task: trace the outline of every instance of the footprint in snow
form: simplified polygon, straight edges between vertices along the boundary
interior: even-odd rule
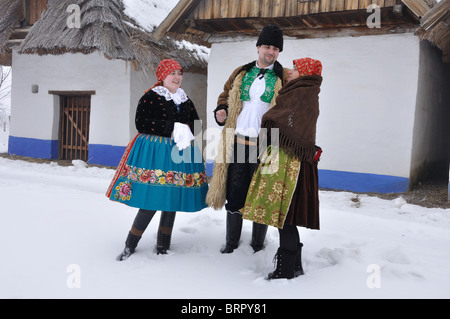
[[[183,227],[178,230],[180,231],[187,234],[193,234],[191,235],[198,233],[198,230],[196,228],[188,227]]]

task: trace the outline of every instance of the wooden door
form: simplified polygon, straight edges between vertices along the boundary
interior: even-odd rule
[[[59,159],[64,160],[72,160],[79,159],[88,162],[89,142],[90,113],[91,105],[91,95],[78,95],[72,96],[68,95],[60,97],[61,112],[60,119],[59,153]]]

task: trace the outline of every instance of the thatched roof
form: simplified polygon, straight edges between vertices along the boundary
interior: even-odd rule
[[[442,50],[443,54],[443,60],[448,63],[450,60],[450,0],[441,0],[434,8],[429,11],[422,17],[420,27],[416,33],[422,40],[427,40]]]
[[[55,54],[63,54],[69,52],[81,52],[87,54],[98,50],[102,52],[110,58],[114,58],[126,60],[132,60],[137,59],[129,44],[129,37],[120,12],[120,4],[118,0],[112,0],[108,1],[98,0],[89,1],[85,0],[50,0],[47,9],[43,13],[41,19],[34,26],[20,48],[20,53]],[[69,13],[65,12],[70,4],[77,4],[81,6],[82,20],[81,29],[70,28],[66,25]]]
[[[14,28],[18,23],[22,16],[22,1],[14,0],[0,0],[0,10],[2,13],[0,17],[0,53],[4,52],[8,52],[10,50],[5,46],[10,38],[11,33],[13,32]]]
[[[136,69],[144,70],[149,67],[153,70],[163,58],[175,58],[188,71],[201,73],[206,71],[207,61],[198,56],[195,52],[184,49],[180,50],[175,42],[169,39],[164,39],[158,42],[154,41],[149,33],[140,28],[131,18],[125,15],[122,0],[50,0],[46,9],[42,14],[41,18],[33,27],[21,45],[19,53],[23,54],[56,55],[67,53],[82,53],[87,54],[97,51],[102,52],[106,58],[130,61]],[[68,28],[67,19],[70,14],[66,10],[70,4],[78,4],[81,10],[81,28]]]

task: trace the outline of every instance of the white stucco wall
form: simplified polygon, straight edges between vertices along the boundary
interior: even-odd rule
[[[99,53],[94,53],[89,55],[77,54],[68,54],[56,56],[21,55],[14,51],[13,58],[14,79],[12,85],[11,136],[47,140],[58,140],[58,118],[59,112],[57,100],[54,96],[49,94],[49,90],[64,91],[86,91],[95,90],[97,94],[92,96],[91,103],[91,123],[89,140],[91,144],[126,145],[130,138],[130,117],[129,113],[130,93],[130,65],[120,60],[109,60]],[[33,94],[30,88],[35,84],[39,86],[39,93]]]
[[[409,177],[413,129],[419,66],[419,39],[412,34],[353,37],[343,37],[320,39],[285,39],[284,50],[280,55],[278,61],[285,67],[292,67],[292,60],[304,57],[320,58],[324,66],[323,74],[324,80],[320,97],[320,106],[321,112],[318,123],[317,142],[325,151],[320,164],[320,169],[389,175],[403,177]],[[224,83],[235,68],[257,59],[256,38],[250,41],[213,43],[211,50],[208,71],[208,128],[213,132],[219,129],[213,118],[212,110],[216,107],[218,95],[222,92]],[[207,152],[209,160],[214,152]],[[208,134],[209,141],[214,139]]]
[[[157,81],[153,71],[143,73],[135,71],[131,64],[121,60],[109,60],[97,52],[89,55],[77,54],[67,54],[56,56],[21,55],[14,51],[13,58],[14,80],[12,84],[12,106],[10,140],[8,151],[12,154],[35,157],[53,158],[57,157],[60,119],[60,104],[58,95],[49,94],[49,91],[96,91],[91,97],[90,130],[89,141],[89,162],[93,163],[113,166],[118,164],[124,148],[137,133],[135,126],[135,114],[139,99]],[[206,101],[206,75],[192,74],[186,71],[182,86],[193,100],[201,116],[205,117]],[[39,88],[39,93],[32,93],[32,88],[36,84]]]
[[[135,118],[137,106],[140,99],[144,94],[157,80],[155,75],[151,71],[144,73],[135,71],[133,68],[131,71],[131,85],[130,106],[129,110],[130,122],[130,136],[133,137],[138,133],[135,124]]]

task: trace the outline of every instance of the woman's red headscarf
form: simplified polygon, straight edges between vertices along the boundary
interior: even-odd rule
[[[300,76],[311,75],[321,75],[322,71],[322,64],[319,60],[315,60],[310,58],[303,58],[292,61],[295,67],[296,67],[300,75]]]
[[[156,71],[157,81],[154,86],[150,88],[147,92],[157,86],[161,86],[163,84],[163,80],[171,73],[176,70],[181,70],[181,71],[183,75],[183,70],[179,63],[176,61],[172,59],[163,59],[158,66]]]

